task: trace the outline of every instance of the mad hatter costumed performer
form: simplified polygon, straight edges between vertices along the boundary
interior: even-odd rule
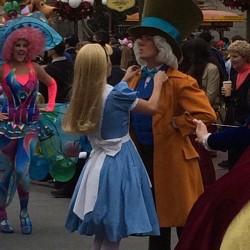
[[[56,83],[44,70],[41,66],[31,61],[46,49],[51,49],[62,40],[61,36],[44,21],[36,18],[36,17],[28,16],[22,17],[11,20],[4,25],[0,30],[0,42],[1,58],[3,62],[0,66],[0,81],[3,89],[4,101],[0,117],[0,222],[0,231],[4,233],[13,233],[13,229],[9,224],[6,210],[17,188],[20,201],[20,218],[21,230],[23,234],[30,234],[32,230],[32,226],[28,211],[28,205],[30,184],[29,177],[29,168],[31,156],[31,146],[41,132],[39,125],[39,110],[36,101],[38,90],[38,80],[42,81],[48,86],[49,100],[47,107],[43,107],[43,111],[53,111],[55,102],[56,90],[57,90]]]
[[[131,132],[153,184],[156,207],[161,229],[161,237],[150,237],[149,250],[163,250],[170,249],[170,239],[171,227],[177,227],[179,234],[194,203],[203,191],[203,186],[198,163],[198,155],[190,142],[189,135],[195,132],[195,127],[192,120],[198,117],[207,124],[211,124],[217,118],[205,94],[199,87],[195,79],[177,70],[178,62],[182,56],[179,44],[186,37],[202,22],[202,13],[192,0],[171,0],[167,1],[159,0],[145,0],[142,22],[140,26],[133,27],[128,30],[129,34],[135,41],[134,50],[137,61],[142,67],[142,72],[131,80],[130,86],[139,92],[139,98],[148,99],[151,95],[154,83],[152,79],[153,73],[160,69],[164,69],[169,77],[162,87],[159,108],[161,112],[152,118],[132,111],[131,120]]]

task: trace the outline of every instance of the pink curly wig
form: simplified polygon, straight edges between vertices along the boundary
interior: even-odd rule
[[[13,60],[13,55],[12,53],[15,42],[21,39],[25,40],[27,41],[29,45],[27,53],[25,60],[29,61],[36,58],[39,55],[43,53],[45,46],[45,40],[46,40],[45,36],[42,31],[37,28],[28,27],[24,27],[16,30],[11,33],[7,38],[4,43],[2,50],[2,58],[4,62],[9,63]]]

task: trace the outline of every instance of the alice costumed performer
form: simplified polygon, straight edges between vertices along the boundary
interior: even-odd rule
[[[87,44],[81,48],[76,57],[74,73],[74,80],[71,100],[63,121],[63,129],[70,133],[87,135],[93,148],[79,178],[72,198],[66,223],[66,227],[70,232],[77,231],[83,235],[95,235],[92,250],[118,250],[121,239],[133,235],[159,235],[159,227],[148,176],[140,157],[129,135],[129,126],[130,110],[135,110],[155,116],[158,112],[158,100],[162,84],[166,81],[166,73],[160,70],[155,76],[155,85],[152,96],[147,102],[137,97],[137,92],[132,90],[128,87],[127,81],[138,72],[138,66],[131,66],[127,71],[122,81],[113,87],[106,83],[108,68],[111,63],[105,48],[98,44]]]

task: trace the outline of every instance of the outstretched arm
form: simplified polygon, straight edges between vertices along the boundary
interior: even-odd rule
[[[250,130],[247,126],[235,128],[228,129],[218,132],[211,134],[207,132],[206,125],[200,120],[198,120],[194,119],[194,122],[197,127],[196,130],[196,134],[197,136],[196,141],[201,144],[205,146],[209,151],[209,149],[218,150],[243,149],[248,146],[250,145]]]
[[[47,73],[43,67],[35,63],[34,64],[38,78],[38,79],[46,85],[47,85],[48,91],[48,103],[46,108],[42,108],[39,110],[46,111],[52,111],[54,110],[55,102],[57,91],[57,85],[55,80]]]

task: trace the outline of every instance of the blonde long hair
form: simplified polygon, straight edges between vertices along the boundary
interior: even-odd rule
[[[64,118],[62,126],[63,130],[67,132],[79,135],[83,134],[88,135],[96,131],[99,125],[101,112],[104,87],[106,83],[107,73],[108,57],[103,47],[98,44],[87,44],[81,48],[76,57],[74,69],[74,79],[72,89],[72,95],[69,106]]]

